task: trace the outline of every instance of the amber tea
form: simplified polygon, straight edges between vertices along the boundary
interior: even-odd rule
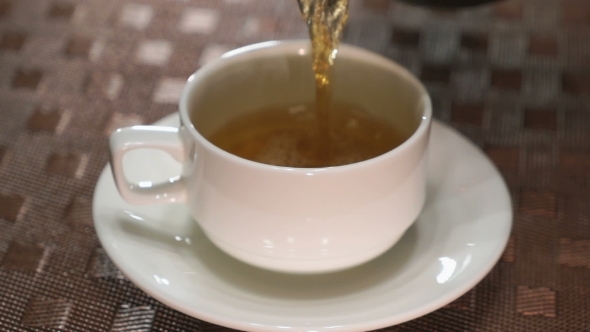
[[[344,165],[362,161],[378,156],[393,149],[406,139],[397,132],[391,124],[371,115],[365,110],[349,105],[335,103],[332,99],[332,69],[341,35],[348,16],[348,0],[298,0],[301,12],[308,25],[312,52],[312,66],[315,83],[315,101],[305,105],[266,108],[247,113],[232,119],[207,138],[218,147],[243,158],[262,163],[280,166],[295,167],[323,167]]]
[[[273,107],[244,114],[228,122],[206,139],[222,149],[243,158],[262,163],[280,166],[297,167],[322,167],[343,165],[363,161],[380,155],[393,149],[402,143],[406,138],[398,133],[391,125],[374,117],[363,110],[350,105],[334,104],[331,111],[329,138],[331,142],[329,155],[318,149],[317,123],[315,103],[291,107]]]

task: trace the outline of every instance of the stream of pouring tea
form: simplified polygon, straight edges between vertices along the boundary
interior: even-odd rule
[[[311,43],[312,53],[312,65],[314,73],[316,88],[316,115],[318,122],[318,154],[327,158],[330,156],[330,111],[332,102],[331,79],[331,69],[337,53],[337,48],[345,25],[348,18],[348,0],[297,0],[302,14],[308,26]]]
[[[293,105],[279,105],[242,114],[229,121],[208,138],[214,144],[222,149],[240,157],[257,162],[276,166],[309,168],[322,167],[331,167],[356,163],[381,155],[393,149],[402,143],[407,137],[400,134],[391,123],[358,106],[333,100],[332,91],[332,71],[340,38],[348,16],[348,0],[298,0],[300,8],[308,26],[311,42],[312,64],[316,88],[316,102]]]

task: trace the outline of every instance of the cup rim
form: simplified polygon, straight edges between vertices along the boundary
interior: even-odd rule
[[[355,163],[336,166],[314,167],[300,167],[280,166],[262,163],[243,158],[230,153],[218,147],[205,138],[195,127],[190,118],[187,106],[194,86],[209,75],[209,73],[219,69],[224,66],[227,61],[238,56],[243,56],[249,53],[263,51],[288,54],[295,53],[303,49],[307,52],[310,46],[310,42],[307,38],[297,40],[275,40],[247,45],[224,53],[221,57],[206,64],[191,75],[188,79],[182,91],[179,104],[179,110],[181,121],[181,127],[185,127],[195,139],[201,142],[205,148],[235,163],[259,169],[296,172],[301,172],[309,175],[315,172],[330,170],[330,172],[341,171],[351,171],[379,163],[383,160],[403,153],[409,149],[423,136],[428,134],[432,120],[432,105],[430,97],[426,89],[420,80],[405,68],[394,61],[371,51],[352,45],[341,43],[338,48],[338,52],[346,52],[348,56],[388,67],[394,72],[417,89],[423,106],[422,118],[418,126],[404,142],[398,146],[381,155]]]

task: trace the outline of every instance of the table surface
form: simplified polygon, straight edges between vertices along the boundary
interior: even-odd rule
[[[94,231],[91,210],[92,194],[100,172],[108,162],[107,137],[116,128],[136,124],[148,124],[176,111],[178,94],[186,78],[204,63],[237,46],[274,39],[305,38],[307,33],[294,0],[120,0],[0,0],[0,331],[226,331],[222,327],[192,318],[159,303],[126,280],[105,254]],[[501,260],[484,280],[456,301],[428,315],[384,330],[389,331],[590,331],[590,89],[590,4],[585,0],[513,0],[457,11],[430,10],[388,0],[352,0],[345,41],[378,52],[403,64],[423,80],[433,99],[435,117],[453,126],[482,148],[500,169],[510,188],[515,215],[513,231]]]

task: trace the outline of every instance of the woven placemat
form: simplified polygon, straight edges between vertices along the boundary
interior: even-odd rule
[[[175,111],[178,96],[186,78],[204,63],[237,46],[273,39],[305,38],[307,32],[294,0],[226,0],[222,1],[172,0],[0,0],[0,329],[4,331],[223,331],[227,329],[183,315],[151,298],[123,277],[101,248],[94,231],[91,213],[92,193],[98,177],[108,160],[107,137],[117,127],[152,122]],[[351,0],[351,19],[344,40],[382,54],[403,64],[424,81],[433,98],[436,117],[463,132],[492,158],[508,182],[514,203],[515,223],[509,244],[500,262],[480,284],[456,301],[428,315],[385,330],[390,331],[590,331],[590,69],[590,4],[585,0],[511,0],[463,10],[435,10],[387,0]]]

